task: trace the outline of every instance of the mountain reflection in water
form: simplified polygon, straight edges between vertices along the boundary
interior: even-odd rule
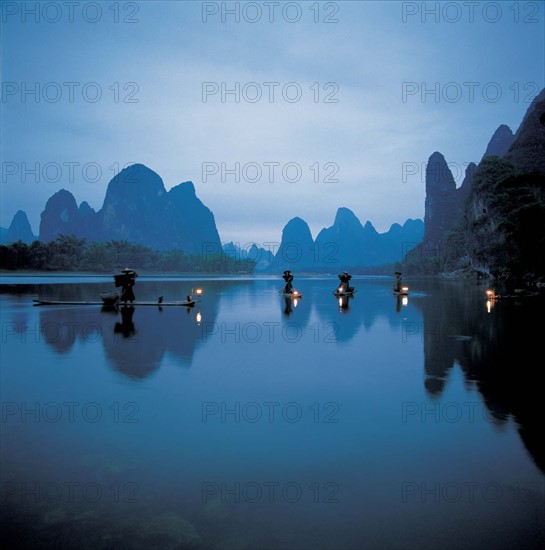
[[[423,317],[425,387],[431,397],[440,398],[453,365],[459,364],[468,387],[475,386],[480,393],[493,421],[499,426],[507,422],[511,417],[516,421],[521,438],[540,469],[545,473],[545,450],[542,444],[541,432],[543,428],[541,369],[537,366],[535,358],[542,356],[543,318],[545,311],[545,301],[543,296],[537,297],[498,300],[488,314],[486,308],[485,287],[481,285],[469,287],[457,292],[444,292],[448,284],[435,283],[429,300],[414,300]]]
[[[77,403],[78,421],[38,422],[14,412],[3,425],[2,482],[100,483],[107,494],[111,486],[137,488],[138,502],[56,503],[11,500],[0,504],[3,526],[27,548],[33,540],[45,540],[43,547],[87,537],[89,546],[127,548],[363,548],[532,547],[531,541],[542,541],[544,455],[540,443],[542,432],[538,371],[532,356],[539,357],[542,299],[496,300],[488,313],[484,286],[471,282],[413,280],[409,297],[393,296],[390,279],[355,277],[352,281],[358,291],[353,298],[335,298],[336,278],[297,277],[298,300],[279,295],[282,281],[261,279],[199,281],[204,297],[193,308],[160,306],[107,308],[78,306],[33,307],[31,299],[39,296],[67,300],[95,300],[99,293],[111,290],[111,283],[0,285],[3,331],[2,400],[18,411],[21,403],[66,412],[66,402]],[[220,495],[203,501],[203,482],[217,486],[296,482],[303,488],[338,486],[338,502],[332,505],[311,500],[297,502],[236,502]],[[417,487],[455,484],[463,488],[466,482],[501,488],[504,498],[496,502],[424,502],[419,494],[403,502],[401,490],[405,482]],[[196,281],[141,280],[134,289],[139,300],[178,300],[188,295]],[[466,402],[484,414],[454,422],[434,414],[449,405],[462,409]],[[100,422],[82,422],[81,411],[87,402],[102,412]],[[301,422],[286,422],[280,412],[287,403],[302,410]],[[402,419],[403,406],[408,403],[432,414]],[[244,404],[265,411],[257,423],[243,418]],[[279,403],[274,423],[269,422],[264,403]],[[516,502],[509,498],[518,487],[535,489]],[[203,420],[203,403],[218,413]],[[323,422],[333,410],[335,422]]]

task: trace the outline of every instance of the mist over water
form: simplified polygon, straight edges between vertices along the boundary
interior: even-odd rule
[[[282,279],[140,279],[134,290],[138,300],[180,300],[198,286],[205,292],[195,307],[140,307],[102,310],[100,306],[32,306],[32,299],[93,300],[113,286],[107,279],[87,277],[68,281],[27,279],[28,284],[1,284],[2,350],[1,520],[5,538],[21,547],[158,548],[490,548],[537,547],[544,542],[545,458],[539,441],[542,433],[538,372],[530,357],[539,355],[542,298],[498,301],[487,310],[484,286],[471,282],[409,280],[409,298],[394,297],[389,278],[352,278],[358,292],[347,304],[332,296],[338,281],[333,278],[296,278],[294,283],[302,298],[288,301],[279,294]]]

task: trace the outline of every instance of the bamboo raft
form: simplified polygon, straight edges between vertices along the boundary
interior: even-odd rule
[[[127,303],[118,301],[113,304],[107,304],[102,301],[59,301],[51,300],[33,299],[34,305],[36,306],[59,305],[84,306],[92,306],[99,305],[109,307],[121,307],[144,306],[168,307],[171,306],[192,307],[201,300],[193,300],[189,301],[185,300],[179,301],[162,302],[142,301],[129,302]]]

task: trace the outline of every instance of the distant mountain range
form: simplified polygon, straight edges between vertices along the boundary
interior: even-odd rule
[[[494,133],[479,164],[469,163],[461,186],[457,187],[444,155],[436,151],[429,158],[426,169],[425,221],[409,219],[402,225],[394,223],[386,233],[378,233],[369,220],[364,225],[350,209],[342,207],[337,210],[333,225],[322,229],[314,239],[307,223],[299,217],[292,218],[283,228],[278,249],[268,250],[253,244],[249,250],[241,250],[235,242],[222,245],[213,214],[197,197],[193,183],[188,181],[177,185],[167,192],[159,175],[142,164],[135,164],[123,170],[109,182],[102,207],[97,213],[84,200],[79,206],[71,193],[62,189],[49,198],[42,213],[38,240],[48,243],[61,235],[73,235],[91,242],[125,240],[159,250],[181,249],[186,254],[228,254],[238,258],[256,260],[255,270],[264,272],[288,269],[301,272],[331,272],[375,267],[403,262],[403,270],[424,273],[451,271],[486,274],[508,273],[545,275],[545,236],[542,225],[545,214],[545,89],[532,102],[516,134],[503,123]],[[29,242],[36,240],[24,211],[18,210],[8,228],[0,228],[1,243]]]
[[[444,271],[498,275],[502,273],[545,275],[545,236],[541,223],[545,216],[545,89],[532,102],[516,134],[503,123],[494,133],[479,164],[469,163],[461,186],[457,187],[444,155],[436,151],[429,158],[426,169],[425,221],[408,219],[403,225],[393,224],[386,233],[378,233],[369,220],[363,225],[353,211],[345,207],[338,208],[333,224],[322,229],[314,239],[307,223],[299,217],[292,218],[283,228],[278,248],[269,250],[253,244],[249,250],[241,250],[236,243],[221,244],[213,213],[198,199],[192,182],[181,183],[167,192],[159,175],[140,163],[125,169],[110,181],[102,207],[97,213],[84,200],[79,206],[71,192],[60,190],[49,199],[41,216],[39,240],[47,243],[61,235],[73,235],[91,242],[125,240],[160,250],[178,249],[188,254],[209,254],[220,253],[242,259],[250,258],[256,262],[255,271],[337,272],[403,263],[403,271],[434,274]],[[19,210],[8,229],[1,229],[2,242],[35,241],[25,212]]]
[[[102,208],[97,213],[85,200],[78,205],[75,198],[69,191],[62,189],[49,198],[42,213],[38,239],[33,235],[25,212],[18,211],[9,228],[2,236],[3,242],[11,243],[20,240],[28,244],[36,239],[47,243],[63,235],[72,235],[90,242],[102,242],[114,240],[125,240],[159,250],[179,249],[188,254],[230,254],[237,258],[250,258],[256,261],[255,271],[275,271],[287,269],[300,271],[323,272],[382,265],[401,261],[404,253],[422,240],[424,229],[423,220],[407,220],[403,225],[393,224],[388,232],[379,234],[368,220],[364,226],[349,208],[339,208],[332,226],[321,230],[314,240],[308,225],[302,218],[294,218],[285,225],[278,248],[269,250],[253,245],[250,250],[241,251],[233,242],[222,246],[213,214],[196,196],[195,188],[192,182],[181,183],[167,192],[159,175],[142,164],[134,164],[120,172],[108,185]]]
[[[301,272],[334,272],[338,270],[352,270],[400,262],[407,251],[415,247],[422,240],[424,232],[424,223],[420,220],[407,220],[403,226],[394,223],[387,233],[378,233],[369,220],[364,226],[350,209],[341,206],[337,211],[333,225],[320,231],[314,240],[309,227],[303,219],[296,217],[290,220],[283,229],[280,243],[277,249],[265,249],[254,244],[247,250],[242,249],[235,243],[230,242],[223,246],[223,252],[236,258],[248,258],[256,261],[255,270],[265,272],[289,270]]]
[[[322,229],[314,241],[306,222],[300,218],[293,218],[283,229],[281,242],[271,267],[276,270],[291,269],[289,270],[328,272],[339,270],[356,270],[363,267],[369,267],[400,262],[407,251],[413,248],[422,240],[424,232],[424,223],[420,220],[407,220],[403,226],[394,223],[387,233],[378,233],[369,220],[363,225],[354,213],[346,207],[341,207],[337,211],[333,225]]]

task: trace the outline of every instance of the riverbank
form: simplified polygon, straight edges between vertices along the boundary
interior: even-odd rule
[[[527,274],[521,278],[508,281],[504,278],[495,277],[491,274],[486,272],[468,268],[464,268],[448,272],[442,272],[438,274],[438,277],[442,279],[469,280],[474,280],[486,282],[520,288],[536,287],[541,288],[545,287],[545,278],[532,274]]]

